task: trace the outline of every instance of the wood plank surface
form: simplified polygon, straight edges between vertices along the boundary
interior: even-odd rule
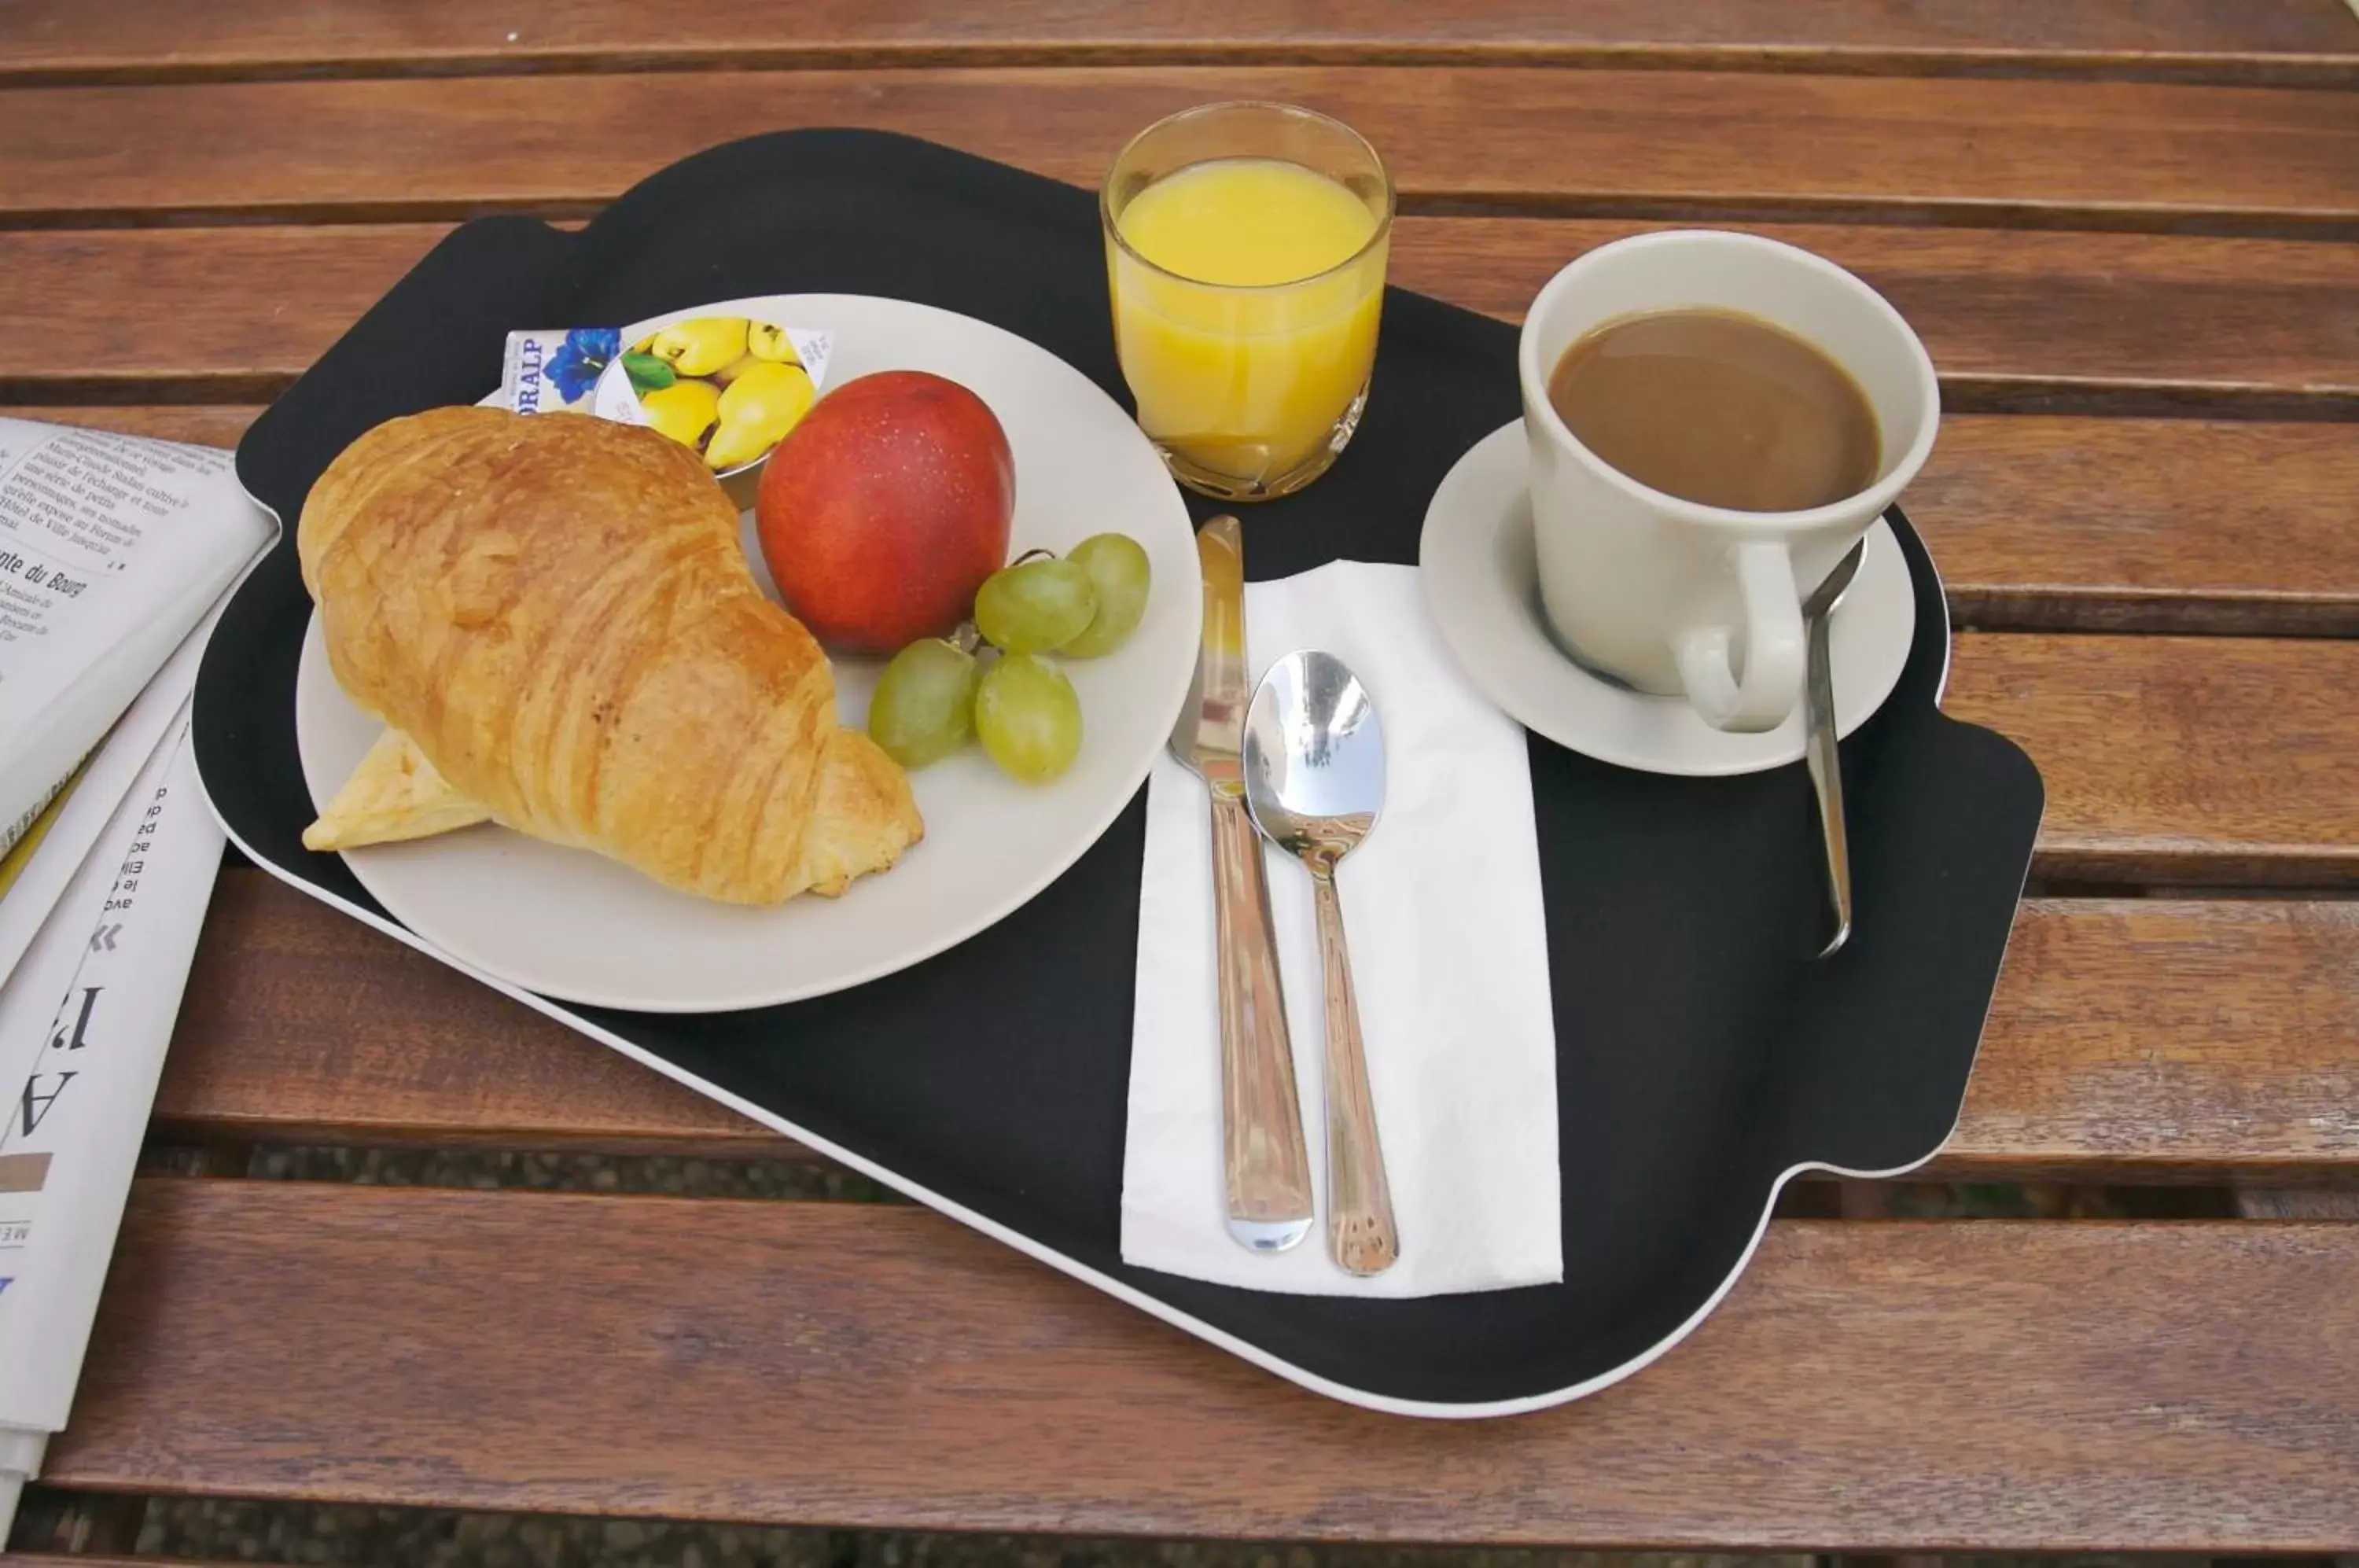
[[[1935,1173],[1973,1181],[2027,1170],[2080,1181],[2175,1179],[2300,1181],[2282,1171],[2359,1174],[2359,904],[2346,901],[2073,899],[2030,901],[2019,914],[1959,1125]]]
[[[234,448],[262,408],[251,405],[184,404],[26,406],[0,404],[0,418],[33,419],[224,448]]]
[[[8,1552],[0,1562],[7,1568],[231,1568],[227,1563],[179,1558],[164,1559],[152,1556],[121,1556],[75,1552]]]
[[[2129,234],[1730,222],[1715,223],[1792,243],[1839,262],[1881,290],[1920,332],[1942,376],[1945,406],[1952,409],[2053,406],[2072,399],[2229,406],[2250,412],[2332,398],[2332,412],[2348,415],[2359,367],[2359,248],[2345,245]],[[1560,266],[1598,245],[1670,224],[1637,220],[1455,219],[1401,222],[1393,249],[1392,281],[1514,321]],[[2184,323],[2182,330],[2157,332],[2162,321]]]
[[[2046,637],[1962,634],[1956,640],[1946,712],[2001,730],[2023,746],[2041,768],[2048,791],[2036,876],[2092,882],[2346,887],[2359,881],[2359,812],[2352,810],[2352,759],[2359,741],[2359,641],[2104,636]]]
[[[224,0],[212,6],[5,0],[0,37],[0,411],[225,444],[458,217],[492,210],[582,217],[663,163],[733,136],[800,124],[901,128],[1090,185],[1127,134],[1166,110],[1221,96],[1285,96],[1343,114],[1386,150],[1405,192],[1393,278],[1509,320],[1570,256],[1668,219],[1758,228],[1852,266],[1918,322],[1944,373],[1943,441],[1908,504],[1941,561],[1960,635],[1948,711],[2015,735],[2049,782],[2036,875],[2060,887],[2181,888],[2177,898],[2038,898],[2024,907],[1943,1179],[2346,1182],[2359,1175],[2359,903],[2291,893],[2356,886],[2359,626],[2359,16],[2339,0],[2090,0],[2067,7],[1950,0],[1479,0],[1462,7],[1198,0],[1178,6],[827,0],[650,10],[625,0]],[[81,1488],[846,1526],[1709,1548],[2329,1552],[2359,1539],[2359,1225],[2331,1224],[1777,1223],[1727,1306],[1655,1369],[1576,1409],[1476,1426],[1382,1419],[1308,1396],[927,1213],[897,1207],[148,1179],[136,1185],[73,1418],[44,1480]],[[245,867],[218,886],[155,1112],[160,1136],[204,1142],[409,1142],[750,1158],[816,1157]]]
[[[2190,236],[1812,224],[1733,224],[1821,253],[1858,273],[1895,302],[1928,342],[1951,409],[2045,404],[2223,406],[2245,415],[2278,408],[2359,415],[2359,246]],[[135,398],[159,382],[223,401],[249,384],[269,397],[299,375],[446,233],[445,224],[0,233],[0,271],[16,284],[0,302],[0,401],[89,395]],[[1512,321],[1559,267],[1598,245],[1665,225],[1637,221],[1407,217],[1397,225],[1391,280]],[[2159,320],[2201,323],[2201,331],[2156,332]]]
[[[2337,0],[2075,0],[2071,5],[1989,4],[1987,0],[1722,0],[1665,6],[1657,0],[1490,0],[1415,8],[1370,0],[1194,0],[1187,5],[1076,5],[1054,0],[1019,0],[982,9],[948,0],[804,0],[792,6],[717,0],[683,11],[611,0],[484,5],[478,0],[412,0],[407,5],[230,0],[197,6],[147,0],[95,8],[69,0],[18,0],[0,12],[0,81],[141,80],[235,75],[678,69],[681,66],[1160,61],[1538,61],[1857,71],[2034,71],[2312,82],[2345,81],[2359,58],[2359,27]]]
[[[95,1554],[83,1552],[18,1552],[7,1553],[0,1562],[6,1568],[233,1568],[227,1561]]]
[[[208,914],[154,1110],[158,1130],[169,1138],[299,1143],[419,1141],[509,1148],[766,1157],[800,1152],[771,1132],[250,867],[227,867],[222,875]]]
[[[2353,637],[2359,626],[2359,425],[2009,416],[1945,417],[1933,457],[1902,502],[1930,547],[1959,624],[1995,629],[2139,630]]]
[[[1938,1170],[1943,1177],[1989,1181],[2029,1174],[2086,1181],[2223,1179],[2288,1181],[2359,1172],[2359,904],[2258,901],[2035,900],[2024,909],[2001,979],[1963,1116]],[[800,1149],[732,1112],[476,984],[251,868],[225,871],[213,901],[155,1107],[161,1135],[194,1142],[405,1142],[750,1158],[796,1157]]]
[[[841,1525],[1358,1540],[1997,1550],[2329,1551],[2359,1534],[2359,1367],[2347,1353],[2359,1330],[2359,1226],[2297,1224],[1778,1223],[1723,1308],[1653,1368],[1575,1407],[1498,1422],[1432,1422],[1375,1415],[1307,1394],[922,1210],[152,1179],[135,1187],[71,1425],[51,1445],[45,1480],[59,1486]]]
[[[2314,1220],[2359,1220],[2359,1188],[2333,1188],[2276,1190],[2240,1188],[2235,1193],[2238,1214],[2246,1218]]]
[[[1907,506],[1935,550],[1954,615],[1962,626],[1999,630],[2085,629],[2325,636],[2359,636],[2359,536],[2349,525],[2359,494],[2359,424],[1952,416]],[[51,407],[0,405],[0,416],[44,419],[232,447],[259,409],[249,406],[100,405]]]
[[[1091,185],[1130,134],[1156,115],[1211,98],[1282,96],[1342,114],[1385,151],[1411,205],[1470,202],[1630,212],[1846,212],[1991,223],[2305,232],[2324,238],[2359,232],[2359,107],[2343,93],[2139,83],[1655,71],[1298,67],[786,71],[54,88],[0,93],[0,223],[139,223],[203,214],[397,219],[505,209],[580,213],[676,158],[756,130],[831,123],[901,129]]]

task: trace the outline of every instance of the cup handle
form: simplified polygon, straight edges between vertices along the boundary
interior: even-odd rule
[[[1750,540],[1735,546],[1729,555],[1738,581],[1745,636],[1742,681],[1734,675],[1731,657],[1736,633],[1725,625],[1692,628],[1674,636],[1672,646],[1681,680],[1692,706],[1709,725],[1726,732],[1756,733],[1777,728],[1791,713],[1799,695],[1805,648],[1799,594],[1787,545],[1781,540]]]

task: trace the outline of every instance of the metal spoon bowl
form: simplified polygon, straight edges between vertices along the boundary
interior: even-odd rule
[[[1369,1085],[1334,870],[1374,828],[1384,791],[1384,746],[1380,723],[1365,688],[1341,660],[1321,651],[1291,652],[1273,665],[1256,690],[1247,715],[1243,757],[1246,798],[1255,822],[1266,837],[1301,861],[1312,877],[1318,916],[1324,997],[1330,1254],[1340,1267],[1353,1274],[1373,1275],[1391,1266],[1400,1251]]]

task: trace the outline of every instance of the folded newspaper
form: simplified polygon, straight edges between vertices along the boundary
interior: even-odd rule
[[[224,843],[199,787],[188,739],[189,704],[204,638],[229,590],[272,539],[276,524],[237,485],[228,454],[206,448],[0,419],[0,1541],[49,1434],[64,1427],[167,1046]]]

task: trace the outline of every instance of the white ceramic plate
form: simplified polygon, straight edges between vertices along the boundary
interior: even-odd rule
[[[1638,693],[1583,670],[1559,648],[1540,610],[1527,484],[1526,441],[1520,419],[1478,441],[1448,474],[1430,503],[1420,540],[1420,572],[1430,605],[1448,645],[1475,683],[1517,722],[1563,746],[1610,764],[1664,774],[1724,776],[1763,770],[1800,760],[1805,747],[1799,712],[1773,731],[1746,735],[1712,730],[1682,701]],[[1857,576],[1832,617],[1831,656],[1839,735],[1847,735],[1872,715],[1896,687],[1915,635],[1915,599],[1906,560],[1886,522],[1872,527]]]
[[[1201,581],[1190,520],[1177,487],[1133,421],[1087,378],[1041,348],[986,323],[914,303],[854,296],[807,295],[734,302],[771,318],[834,331],[830,387],[888,367],[929,370],[965,384],[990,404],[1008,435],[1018,480],[1011,553],[1039,547],[1060,550],[1098,531],[1125,531],[1147,550],[1154,581],[1142,624],[1122,649],[1102,659],[1065,663],[1084,711],[1085,742],[1071,771],[1044,788],[1006,779],[975,746],[911,776],[927,834],[888,874],[861,880],[838,900],[806,896],[764,910],[714,904],[667,889],[617,863],[487,825],[433,839],[348,852],[353,874],[397,920],[454,958],[503,980],[565,1001],[636,1010],[692,1013],[755,1007],[821,995],[890,974],[958,943],[1010,913],[1074,863],[1132,799],[1166,740],[1192,674],[1201,614]],[[339,788],[379,730],[333,681],[315,616],[304,648],[296,692],[301,763],[316,806]],[[863,724],[878,664],[840,659],[834,663],[842,719]],[[747,518],[748,558],[767,587]]]

